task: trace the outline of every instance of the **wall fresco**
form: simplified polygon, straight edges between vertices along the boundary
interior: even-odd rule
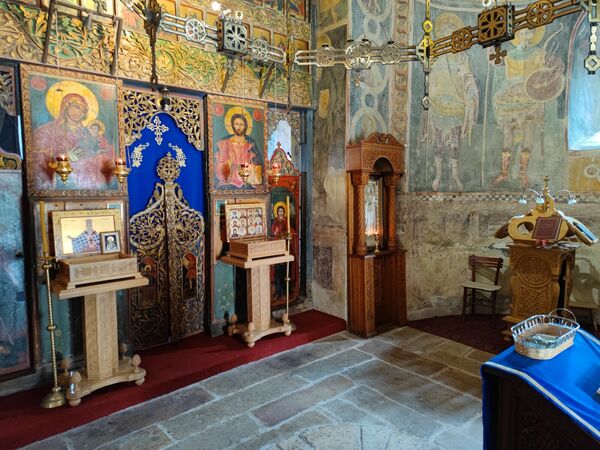
[[[390,77],[393,73],[393,68],[379,64],[373,64],[369,70],[363,71],[359,74],[354,73],[352,77],[360,76],[360,81],[359,85],[351,79],[350,88],[350,118],[349,129],[351,142],[357,142],[375,132],[388,132],[390,119],[390,94],[389,89]],[[391,36],[393,9],[393,2],[382,0],[369,1],[365,0],[353,0],[352,5],[352,37],[355,41],[366,37],[376,45],[380,45],[390,40]]]
[[[489,59],[490,50],[475,46],[466,52],[441,56],[434,64],[430,81],[430,95],[434,103],[427,113],[419,105],[422,95],[423,73],[414,66],[412,72],[411,124],[410,137],[410,191],[465,191],[518,190],[529,187],[539,186],[544,175],[548,175],[558,184],[564,184],[566,153],[564,148],[566,121],[565,88],[568,41],[562,38],[564,31],[573,25],[576,18],[569,16],[549,25],[532,30],[520,30],[514,40],[503,45],[508,54],[498,66]],[[465,25],[474,23],[476,15],[467,8],[444,9],[437,6],[431,9],[434,26],[434,37],[444,36]],[[412,41],[420,40],[421,29],[416,25],[424,13],[422,3],[415,3],[415,23]]]
[[[346,316],[346,190],[345,155],[346,133],[345,125],[346,111],[346,72],[343,67],[337,66],[332,68],[316,69],[316,82],[315,91],[317,107],[314,119],[314,148],[319,150],[313,152],[313,180],[312,187],[313,209],[313,239],[314,276],[311,287],[315,307],[322,311],[341,317]],[[346,25],[318,33],[317,42],[322,43],[326,42],[338,48],[345,44],[347,33]],[[318,273],[328,265],[332,266],[331,276],[323,276]],[[327,286],[320,285],[322,280],[333,278]],[[324,255],[332,255],[332,260],[322,260]]]

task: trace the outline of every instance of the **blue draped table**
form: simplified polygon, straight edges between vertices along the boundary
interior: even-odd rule
[[[530,389],[538,393],[547,403],[549,408],[560,411],[558,415],[553,411],[547,411],[558,418],[558,423],[571,422],[584,433],[583,438],[589,437],[595,448],[600,448],[600,394],[596,393],[600,386],[600,340],[580,329],[575,336],[573,346],[565,350],[550,360],[536,360],[522,356],[515,351],[514,346],[501,353],[482,365],[484,445],[485,449],[506,448],[498,442],[509,442],[510,438],[498,436],[498,433],[506,433],[508,420],[518,420],[514,418],[500,417],[498,415],[514,413],[520,405],[530,406],[529,400],[507,399],[500,399],[500,380],[517,379],[527,384]],[[556,427],[547,426],[549,430],[560,432]],[[510,390],[513,396],[517,390]],[[576,430],[575,435],[581,434]],[[503,409],[502,406],[511,405]],[[566,429],[570,424],[565,424]]]

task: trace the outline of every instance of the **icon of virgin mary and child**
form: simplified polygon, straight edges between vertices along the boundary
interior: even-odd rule
[[[245,109],[238,107],[232,107],[226,114],[224,120],[229,135],[217,141],[215,155],[216,161],[215,165],[216,187],[232,186],[240,189],[245,186],[258,185],[262,183],[262,156],[254,140],[250,135],[252,128],[252,119]],[[249,174],[246,183],[241,176],[240,171],[245,165]]]
[[[50,87],[46,95],[46,103],[49,112],[55,119],[41,125],[33,123],[33,146],[40,174],[46,174],[48,178],[42,177],[37,181],[45,187],[54,187],[54,171],[48,166],[48,162],[55,160],[58,155],[66,155],[70,161],[73,171],[68,180],[71,189],[98,189],[110,184],[112,180],[111,168],[115,157],[113,144],[105,137],[106,125],[97,118],[98,110],[98,101],[90,89],[80,83],[71,82],[67,85],[62,81]]]

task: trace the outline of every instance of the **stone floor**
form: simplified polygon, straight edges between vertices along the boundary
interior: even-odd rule
[[[461,449],[481,449],[482,443],[480,364],[494,355],[404,326],[368,340],[344,332],[218,375],[169,394],[31,445],[28,449],[204,449],[264,449],[275,450],[308,449]]]

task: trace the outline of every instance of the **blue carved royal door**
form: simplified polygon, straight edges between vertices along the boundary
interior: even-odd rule
[[[130,229],[130,243],[137,256],[140,271],[150,280],[150,284],[131,293],[130,328],[134,348],[145,348],[177,340],[203,331],[205,320],[205,219],[204,162],[202,148],[203,115],[202,102],[196,99],[172,98],[170,111],[159,110],[155,94],[125,91],[126,134],[130,142],[127,147],[128,165],[132,168],[128,178]]]

